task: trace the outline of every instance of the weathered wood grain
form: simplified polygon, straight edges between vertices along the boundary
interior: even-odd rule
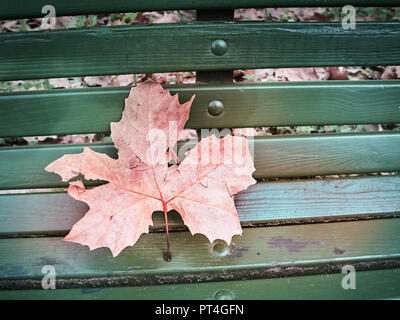
[[[192,95],[196,95],[186,127],[191,129],[299,125],[327,125],[387,123],[400,123],[399,103],[400,99],[400,81],[391,81],[341,81],[317,82],[313,81],[282,83],[236,83],[219,85],[207,84],[164,86],[173,94],[178,93],[182,103],[188,101]],[[121,87],[117,88],[96,88],[51,90],[5,93],[0,93],[0,137],[104,132],[110,132],[110,122],[119,120],[124,106],[124,99],[129,95],[129,88]],[[207,108],[212,100],[220,100],[224,105],[224,112],[215,118],[209,114]]]
[[[43,32],[0,33],[0,80],[30,79],[90,75],[119,74],[203,70],[223,70],[280,67],[329,66],[340,65],[400,65],[400,22],[358,22],[356,29],[343,30],[341,23],[284,23],[244,22],[238,23],[159,24],[101,27]],[[211,43],[217,39],[223,39],[228,43],[229,49],[224,55],[216,56],[211,52]],[[375,46],[370,43],[380,44]]]
[[[123,250],[119,256],[113,258],[108,248],[100,248],[90,252],[88,248],[75,243],[63,241],[58,237],[36,238],[20,238],[0,239],[0,288],[40,287],[43,275],[42,270],[43,265],[53,265],[56,270],[59,287],[85,287],[85,283],[91,287],[106,286],[131,285],[142,285],[244,279],[269,278],[311,274],[340,273],[342,264],[357,264],[357,271],[387,268],[400,267],[400,219],[381,219],[365,221],[329,223],[274,227],[246,228],[242,236],[235,236],[229,250],[224,243],[216,241],[213,246],[202,234],[193,236],[188,232],[174,232],[170,234],[172,255],[172,261],[167,262],[162,258],[165,247],[165,233],[154,233],[142,235],[136,244]],[[36,279],[36,282],[24,282],[23,279]]]
[[[299,136],[292,136],[288,139],[284,136],[274,136],[267,138],[254,140],[254,157],[256,168],[254,176],[258,178],[267,177],[277,177],[306,176],[336,174],[346,174],[391,171],[400,171],[400,135],[388,133],[344,134],[339,135],[323,134],[318,134]]]
[[[4,300],[25,299],[42,300],[46,299],[79,300],[95,300],[99,299],[122,300],[132,299],[137,300],[155,299],[166,300],[184,300],[193,299],[198,300],[221,299],[256,300],[263,299],[267,300],[284,299],[296,300],[301,299],[329,300],[334,299],[348,300],[355,299],[391,299],[400,297],[400,269],[390,269],[386,270],[366,271],[357,272],[356,285],[357,290],[344,290],[340,285],[344,274],[332,274],[301,276],[286,278],[260,279],[254,280],[229,281],[151,286],[135,286],[100,288],[62,289],[52,290],[0,290],[0,299]],[[373,290],[370,289],[373,283]]]
[[[281,136],[261,137],[254,139],[254,157],[256,170],[254,174],[254,178],[304,176],[336,174],[400,171],[400,133],[392,132],[388,133],[333,134],[315,134],[307,136]],[[56,174],[47,172],[43,169],[50,163],[65,154],[80,153],[83,149],[83,145],[57,145],[53,146],[13,147],[0,148],[0,189],[63,187],[67,186]],[[90,148],[96,151],[105,153],[115,158],[118,154],[112,144],[89,144]]]
[[[269,225],[304,222],[356,219],[396,216],[400,215],[400,176],[385,176],[381,177],[347,178],[341,179],[268,182],[259,183],[239,193],[235,198],[236,206],[242,226]],[[70,228],[87,212],[88,208],[84,202],[76,201],[65,193],[37,193],[35,194],[18,194],[0,195],[0,237],[19,236],[34,234],[39,235],[59,234],[65,235]],[[181,230],[185,228],[179,214],[175,212],[169,212],[169,228],[173,230]],[[159,230],[165,226],[163,213],[159,212],[153,214],[154,227],[150,230]]]

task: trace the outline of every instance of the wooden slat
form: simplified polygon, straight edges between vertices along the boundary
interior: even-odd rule
[[[104,27],[44,32],[14,33],[0,33],[0,80],[27,79],[85,75],[117,74],[195,70],[228,70],[240,68],[289,67],[346,65],[393,65],[400,64],[400,22],[359,22],[356,29],[344,30],[340,23],[245,23],[234,23],[168,24]],[[228,50],[223,56],[215,56],[211,51],[211,43],[216,39],[224,39],[228,44]]]
[[[400,98],[400,81],[350,81],[270,83],[256,83],[213,85],[195,85],[165,86],[173,94],[178,93],[182,103],[188,101],[192,95],[196,95],[186,127],[191,129],[298,125],[395,123],[400,122],[399,102]],[[124,105],[124,99],[129,95],[129,88],[120,87],[118,88],[99,88],[51,90],[5,93],[0,93],[0,136],[6,137],[99,132],[110,132],[109,123],[120,119]],[[224,112],[217,117],[210,116],[207,110],[208,104],[216,98],[224,103]]]
[[[269,177],[311,176],[318,175],[341,174],[400,171],[400,134],[388,132],[389,133],[343,134],[336,135],[322,134],[316,134],[309,136],[293,136],[289,138],[282,136],[275,136],[268,138],[254,140],[254,153],[256,169],[254,176],[258,178]]]
[[[400,219],[377,219],[377,220],[284,226],[278,227],[246,228],[242,236],[235,236],[230,249],[224,254],[218,253],[204,236],[199,234],[193,236],[188,232],[174,232],[170,234],[172,255],[172,261],[166,262],[163,258],[166,242],[164,233],[154,233],[142,235],[134,246],[124,249],[120,255],[113,259],[109,249],[100,248],[90,252],[87,247],[75,243],[63,241],[57,237],[0,239],[0,288],[14,288],[41,287],[42,269],[43,265],[53,265],[56,269],[58,288],[77,287],[96,287],[126,285],[143,285],[243,279],[269,278],[313,274],[340,273],[342,264],[353,264],[357,271],[400,267]],[[25,279],[36,279],[36,281],[22,281]]]
[[[87,0],[83,2],[78,0],[72,0],[68,1],[60,0],[52,0],[50,4],[56,7],[57,16],[102,13],[146,11],[197,9],[226,9],[268,7],[296,7],[313,6],[317,7],[324,6],[343,6],[349,3],[344,0],[234,0],[226,0],[222,1],[206,0],[199,1],[193,0],[171,0],[167,1],[161,0],[152,1],[138,0],[116,0],[112,1],[100,0]],[[5,0],[0,14],[0,19],[5,19],[29,17],[42,17],[41,8],[50,2],[46,0]],[[393,6],[400,5],[400,1],[396,0],[354,0],[350,3],[355,6]]]
[[[254,139],[254,154],[256,171],[253,176],[257,178],[274,177],[307,176],[318,175],[400,171],[400,133],[392,132],[388,133],[328,134],[315,134],[307,136],[282,136],[262,137]],[[56,174],[47,172],[44,169],[48,164],[65,154],[82,152],[84,145],[57,145],[53,146],[13,147],[0,148],[0,189],[63,187],[67,186]],[[90,144],[91,148],[96,151],[105,153],[116,159],[117,151],[111,144]]]
[[[385,176],[381,177],[347,178],[341,179],[296,181],[259,183],[238,194],[235,198],[236,206],[242,226],[271,225],[290,223],[341,220],[396,216],[400,215],[400,176]],[[63,235],[87,212],[88,208],[84,202],[76,201],[65,193],[37,193],[35,194],[9,194],[0,195],[0,236],[4,237],[9,236],[37,234],[42,235],[56,234]],[[185,229],[179,214],[171,211],[168,218],[170,230],[180,230]],[[154,227],[150,230],[159,230],[165,226],[163,213],[159,212],[153,214]]]
[[[186,300],[191,299],[200,300],[221,299],[256,300],[263,299],[267,300],[286,299],[294,300],[301,299],[329,300],[336,299],[346,300],[355,299],[391,299],[400,297],[400,269],[386,269],[388,270],[362,271],[356,273],[356,290],[344,290],[341,285],[344,274],[331,274],[267,279],[197,283],[151,286],[142,286],[94,288],[44,290],[0,290],[0,300],[27,299],[39,300],[50,299],[75,300],[94,300],[98,299],[117,300],[131,299],[138,300],[156,299],[165,300]]]

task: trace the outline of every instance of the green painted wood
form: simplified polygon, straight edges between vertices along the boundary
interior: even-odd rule
[[[224,9],[270,7],[305,7],[336,6],[343,6],[349,4],[344,0],[245,0],[219,0],[221,1],[205,0],[200,1],[192,0],[171,0],[167,1],[159,0],[154,1],[136,0],[116,0],[112,1],[100,0],[87,0],[83,2],[78,0],[71,0],[67,2],[62,0],[52,0],[51,3],[57,9],[57,16],[102,13],[147,11],[201,9]],[[41,12],[41,8],[50,2],[46,0],[5,0],[0,15],[0,19],[5,19],[29,17],[39,17],[44,16]],[[355,6],[393,6],[400,5],[399,0],[354,0],[350,3]]]
[[[253,176],[256,178],[302,176],[379,172],[395,172],[400,171],[400,133],[391,132],[387,133],[333,134],[316,134],[305,136],[281,136],[261,137],[254,139],[254,155],[256,171]],[[82,152],[84,145],[55,145],[50,146],[8,147],[0,149],[0,189],[6,189],[60,187],[64,187],[68,185],[62,182],[58,175],[45,171],[44,168],[50,163],[65,154],[78,153]],[[89,144],[94,151],[105,153],[112,157],[117,158],[117,150],[110,144]]]
[[[331,273],[340,272],[342,264],[353,264],[358,271],[400,267],[400,219],[384,219],[318,224],[311,224],[256,228],[245,228],[242,236],[234,236],[229,249],[224,242],[217,241],[211,245],[205,236],[198,234],[193,236],[188,232],[174,232],[170,234],[172,255],[172,259],[169,263],[162,258],[166,243],[164,233],[153,233],[142,235],[134,246],[126,248],[114,259],[109,249],[100,248],[90,252],[86,246],[65,241],[58,237],[20,238],[0,239],[0,288],[41,288],[42,270],[43,265],[54,265],[57,275],[58,288],[115,286],[122,285],[143,285],[228,280],[266,278]]]
[[[195,129],[206,128],[252,127],[263,126],[347,124],[395,123],[400,121],[399,103],[400,99],[400,81],[350,81],[270,83],[236,83],[220,85],[211,84],[203,85],[164,86],[173,94],[178,93],[182,103],[188,101],[192,94],[196,95],[186,127]],[[124,99],[129,95],[129,88],[120,87],[118,88],[98,88],[51,90],[4,93],[0,93],[0,136],[26,136],[79,133],[108,132],[110,122],[119,121],[124,107]],[[209,115],[207,108],[210,102],[217,99],[224,103],[224,112],[216,117]]]
[[[0,80],[27,79],[85,75],[117,74],[198,70],[228,70],[242,68],[325,66],[340,65],[400,65],[400,22],[359,22],[356,29],[343,30],[341,23],[283,23],[245,22],[239,23],[160,24],[102,27],[44,32],[10,33],[0,33]],[[211,51],[211,43],[217,39],[224,39],[228,44],[228,50],[223,56],[215,56]],[[372,42],[380,45],[371,46]]]
[[[324,180],[307,180],[283,181],[258,183],[241,192],[235,196],[235,203],[242,226],[271,225],[291,223],[355,219],[369,219],[379,217],[398,216],[400,212],[400,176],[384,176],[378,177],[349,178]],[[69,229],[87,212],[88,208],[84,202],[76,201],[65,193],[34,193],[32,194],[6,194],[0,195],[0,236],[4,237],[8,236],[38,234],[51,234],[66,235]],[[173,211],[168,214],[169,230],[186,230],[179,214]],[[165,224],[163,213],[157,211],[153,216],[154,227],[149,230],[156,231],[164,228]]]
[[[4,166],[4,170],[0,170],[0,181],[5,182],[0,189],[4,189],[25,188],[25,186],[29,186],[33,188],[53,185],[53,187],[61,187],[66,185],[61,184],[58,178],[47,172],[44,169],[49,163],[63,155],[69,153],[79,153],[83,150],[83,146],[74,146],[60,145],[54,149],[46,147],[20,148],[1,148],[0,153],[0,167]],[[99,152],[106,153],[115,158],[117,157],[117,152],[112,145],[103,144],[91,145],[91,149]]]
[[[299,136],[293,136],[289,138],[282,136],[274,136],[267,138],[254,140],[254,154],[256,169],[255,178],[271,177],[311,176],[318,175],[341,174],[400,171],[400,134],[388,133],[345,134],[337,135],[318,134]]]
[[[356,290],[343,290],[341,284],[344,274],[331,274],[268,279],[214,282],[151,286],[142,286],[94,288],[44,290],[0,290],[0,300],[26,299],[41,300],[47,299],[88,300],[106,299],[111,300],[131,299],[140,300],[154,299],[167,300],[187,300],[191,299],[198,300],[222,299],[255,300],[261,299],[276,300],[289,299],[293,300],[302,299],[330,300],[335,299],[347,300],[354,299],[390,299],[400,296],[400,269],[386,269],[388,270],[364,271],[357,272],[356,285]]]

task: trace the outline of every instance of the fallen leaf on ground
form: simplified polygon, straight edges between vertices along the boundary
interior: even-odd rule
[[[234,16],[235,20],[242,21],[252,20],[253,21],[260,21],[265,20],[266,14],[266,8],[254,9],[256,8],[250,8],[246,9],[239,9],[235,10]]]
[[[148,18],[150,23],[155,23],[153,24],[162,23],[175,23],[180,22],[179,16],[178,15],[176,11],[168,11],[164,12],[144,12],[143,15],[144,17]]]
[[[70,88],[70,83],[68,79],[69,78],[52,78],[54,79],[49,79],[49,84],[55,88]]]
[[[317,80],[327,80],[329,77],[329,72],[324,68],[279,68],[275,70],[275,76],[278,80],[285,81],[296,81]]]
[[[349,80],[349,77],[347,72],[345,68],[341,67],[330,67],[328,68],[329,74],[329,80]]]
[[[381,77],[382,81],[383,80],[397,79],[400,78],[400,67],[398,66],[387,66],[384,71]]]
[[[112,76],[86,76],[88,77],[84,77],[84,80],[88,86],[99,86],[103,87],[106,86],[110,86],[112,78],[110,77]]]
[[[242,137],[251,136],[256,136],[257,134],[257,130],[254,128],[233,128],[232,131],[233,135],[238,136],[244,136]]]
[[[107,247],[111,249],[113,256],[117,256],[125,247],[133,245],[143,233],[147,233],[152,222],[152,212],[157,211],[164,211],[166,221],[167,243],[166,261],[170,259],[167,212],[171,210],[177,210],[192,234],[202,233],[212,242],[216,239],[221,239],[230,244],[233,235],[240,235],[242,231],[234,202],[234,195],[256,182],[251,175],[255,171],[247,140],[242,137],[228,135],[221,139],[213,135],[203,139],[191,150],[186,152],[184,160],[178,165],[168,165],[172,150],[184,128],[194,96],[186,103],[180,104],[177,95],[172,96],[158,84],[146,82],[132,89],[126,101],[121,121],[111,124],[111,136],[118,151],[118,159],[114,159],[85,147],[81,154],[65,155],[47,166],[46,170],[60,175],[63,181],[68,181],[80,174],[89,180],[105,180],[109,183],[87,190],[81,181],[70,182],[68,193],[76,199],[86,202],[90,208],[83,218],[75,224],[65,239],[89,246],[90,250],[101,247]]]
[[[37,136],[27,137],[23,137],[24,140],[28,142],[32,142],[34,141],[38,142],[42,142],[46,140],[47,139],[57,139],[57,136],[55,135],[51,135],[53,136]]]
[[[129,75],[120,75],[113,77],[111,82],[112,86],[127,86],[132,85],[132,84],[134,81],[134,76],[131,74],[127,74]]]
[[[93,141],[95,137],[95,134],[89,134],[87,135],[81,134],[79,135],[66,135],[62,137],[60,143],[63,144],[81,144],[94,142]]]

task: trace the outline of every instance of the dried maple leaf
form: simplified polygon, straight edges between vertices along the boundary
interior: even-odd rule
[[[166,259],[170,258],[167,212],[174,209],[179,212],[192,234],[199,233],[205,234],[212,243],[216,239],[223,239],[229,244],[233,235],[241,234],[242,230],[234,203],[233,195],[255,183],[252,174],[255,170],[246,139],[242,137],[227,136],[222,139],[211,136],[201,140],[192,150],[186,152],[186,158],[178,165],[168,165],[169,153],[176,143],[188,118],[191,104],[194,98],[183,104],[179,103],[177,95],[172,96],[158,84],[147,82],[133,89],[126,101],[122,119],[116,123],[111,123],[111,135],[118,152],[118,159],[114,159],[85,147],[81,154],[65,155],[47,166],[46,170],[60,175],[65,182],[81,174],[87,179],[108,181],[108,183],[91,189],[86,189],[81,181],[70,182],[68,193],[76,199],[86,202],[90,208],[83,218],[74,225],[65,240],[76,242],[88,246],[91,250],[100,247],[109,247],[115,257],[126,247],[133,245],[143,233],[148,233],[153,211],[164,211],[166,223],[168,249]]]

